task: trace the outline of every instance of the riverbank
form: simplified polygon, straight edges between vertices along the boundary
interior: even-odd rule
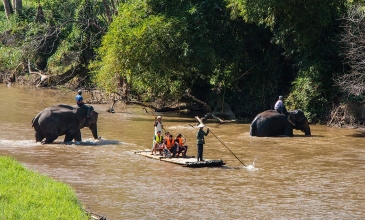
[[[0,156],[0,214],[2,219],[85,219],[89,219],[82,206],[82,204],[78,202],[76,195],[72,188],[60,182],[54,180],[48,177],[29,170],[24,167],[19,163],[10,157],[6,157]]]

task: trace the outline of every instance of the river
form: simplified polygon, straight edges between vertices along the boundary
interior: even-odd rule
[[[79,199],[87,209],[104,216],[109,220],[128,219],[362,219],[365,215],[365,189],[364,185],[365,163],[364,133],[348,129],[329,128],[325,126],[311,125],[312,137],[307,137],[299,131],[294,131],[295,137],[258,138],[249,136],[249,124],[219,124],[212,121],[207,123],[213,133],[207,136],[204,151],[204,158],[221,159],[226,162],[226,166],[219,168],[187,168],[135,155],[132,150],[151,148],[154,115],[145,113],[141,107],[117,105],[115,114],[106,113],[107,105],[92,105],[99,113],[99,135],[103,139],[97,142],[93,141],[91,133],[87,128],[82,129],[83,142],[79,144],[63,145],[63,136],[52,144],[42,145],[35,142],[31,120],[41,110],[52,105],[61,103],[73,105],[75,93],[45,89],[39,89],[16,86],[8,87],[3,84],[0,88],[0,122],[0,154],[14,157],[28,168],[70,185],[75,191]],[[196,155],[195,136],[197,130],[189,125],[195,123],[194,118],[175,114],[162,115],[164,127],[175,136],[179,133],[183,134],[189,147],[188,155]],[[229,151],[214,135],[218,137],[234,154]],[[238,158],[248,167],[243,167]]]

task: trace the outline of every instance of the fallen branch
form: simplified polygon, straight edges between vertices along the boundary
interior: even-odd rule
[[[201,123],[202,123],[208,119],[211,118],[213,118],[217,120],[221,123],[228,123],[235,122],[235,120],[224,120],[215,115],[215,113],[212,113],[211,107],[206,103],[198,99],[190,94],[190,89],[188,89],[185,91],[185,95],[191,98],[195,101],[202,104],[208,111],[208,113],[203,117],[201,119],[197,116],[195,116],[196,119]],[[230,116],[227,114],[218,112],[217,114],[221,114],[223,116]]]
[[[210,118],[214,118],[218,120],[221,124],[225,123],[229,123],[236,122],[236,120],[224,120],[218,117],[212,113],[209,113],[207,114],[201,118],[200,118],[197,116],[195,116],[195,118],[199,123],[203,123],[204,122],[208,119]]]
[[[212,112],[211,107],[206,103],[198,99],[190,94],[190,89],[188,89],[185,91],[185,95],[191,98],[195,101],[203,105],[208,111],[208,112]]]
[[[41,71],[37,72],[32,71],[31,68],[30,62],[28,59],[28,70],[29,74],[37,74],[41,77],[40,80],[40,82],[35,86],[37,87],[41,86],[47,79],[48,83],[49,81],[50,76],[46,75],[41,73]]]

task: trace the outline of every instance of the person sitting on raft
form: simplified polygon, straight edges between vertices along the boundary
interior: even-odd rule
[[[187,149],[188,151],[188,146],[184,145],[185,141],[185,139],[183,142],[182,135],[180,134],[178,134],[175,140],[175,142],[177,146],[177,150],[176,157],[178,157],[181,153],[183,157],[186,157]]]
[[[154,137],[153,143],[154,147],[153,147],[151,155],[152,155],[156,154],[157,156],[157,151],[159,151],[160,155],[164,155],[163,154],[162,152],[165,147],[164,146],[164,140],[162,136],[161,135],[161,131],[157,131],[157,133]]]
[[[167,140],[169,138],[170,134],[170,132],[166,131],[165,134],[164,140]]]
[[[173,135],[168,135],[170,136],[166,139],[165,140],[165,150],[164,148],[165,156],[168,157],[175,157],[176,151],[176,147],[175,142],[173,138]]]

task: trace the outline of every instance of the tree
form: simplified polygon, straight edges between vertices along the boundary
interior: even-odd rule
[[[181,98],[186,90],[190,88],[191,94],[213,106],[219,105],[222,110],[225,102],[235,107],[236,113],[249,112],[256,115],[258,109],[267,106],[273,90],[264,88],[265,86],[276,89],[279,85],[283,72],[288,73],[283,68],[288,65],[280,55],[283,51],[275,45],[270,43],[271,32],[263,26],[257,26],[238,19],[232,20],[225,1],[204,1],[196,0],[182,1],[154,0],[144,1],[140,0],[122,4],[118,13],[103,39],[102,46],[98,51],[99,59],[93,63],[94,82],[104,89],[109,92],[118,92],[119,77],[125,78],[131,86],[131,91],[142,100],[147,101],[163,100],[165,105]],[[256,86],[260,87],[259,93]]]
[[[10,17],[13,12],[13,10],[10,3],[10,0],[3,0],[4,7],[7,19],[9,20]]]
[[[365,11],[363,6],[359,5],[354,5],[348,9],[347,15],[344,18],[344,29],[341,40],[342,44],[343,52],[345,59],[345,63],[350,67],[349,71],[345,74],[337,78],[337,83],[342,90],[349,95],[360,96],[365,92],[365,27]]]
[[[22,0],[13,0],[14,11],[17,13],[20,13],[22,10]]]
[[[257,24],[263,24],[270,28],[273,34],[271,41],[284,49],[284,56],[293,62],[292,69],[297,73],[287,100],[288,106],[292,108],[301,108],[308,113],[310,119],[318,118],[324,116],[329,112],[332,101],[337,101],[332,97],[338,97],[338,90],[334,85],[333,77],[342,74],[342,61],[339,55],[340,49],[338,43],[338,35],[341,30],[339,17],[341,18],[346,9],[347,0],[325,0],[321,1],[313,0],[298,1],[286,0],[282,1],[276,0],[261,0],[253,1],[245,0],[241,1],[237,0],[229,0],[233,17],[240,17],[249,22],[253,22]]]
[[[13,15],[14,11],[16,13],[20,13],[22,10],[22,0],[12,0],[12,4],[11,5],[10,0],[3,0],[3,3],[7,19],[9,19],[12,13]]]

